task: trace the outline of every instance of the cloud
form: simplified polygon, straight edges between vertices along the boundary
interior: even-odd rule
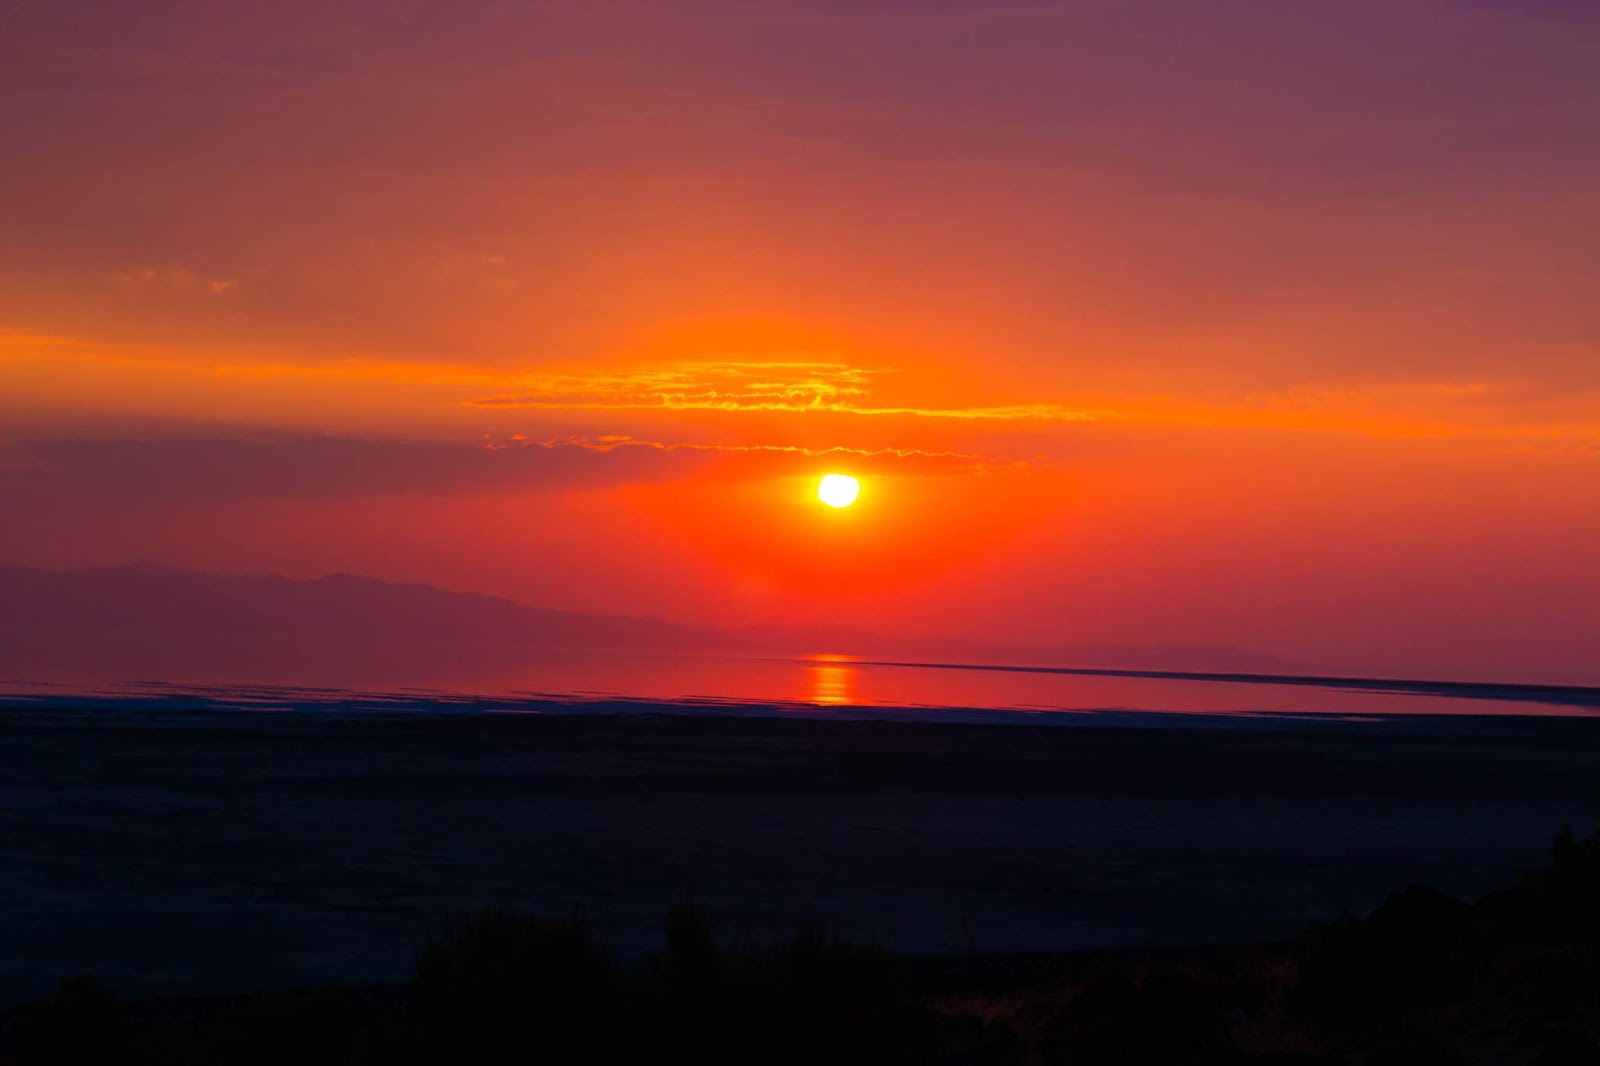
[[[517,412],[546,413],[519,426],[536,439],[548,439],[559,412],[614,414],[616,418],[561,420],[559,432],[681,434],[673,447],[731,448],[707,439],[713,420],[693,416],[769,412],[797,420],[783,423],[792,431],[813,414],[861,419],[851,443],[880,447],[907,439],[907,419],[965,421],[978,433],[1038,442],[1047,434],[1071,433],[1076,442],[1089,424],[1137,429],[1302,432],[1399,439],[1477,439],[1515,449],[1575,455],[1600,438],[1600,388],[1528,378],[1318,382],[1290,388],[1154,394],[1102,392],[1068,399],[1059,394],[960,406],[913,402],[894,369],[823,360],[703,360],[588,368],[558,365],[519,373],[494,366],[375,359],[327,361],[218,361],[124,345],[99,345],[34,329],[0,326],[0,366],[19,368],[9,381],[13,423],[27,407],[71,409],[78,382],[96,380],[103,395],[153,395],[178,401],[159,416],[239,424],[273,411],[291,416],[343,406],[337,428],[314,416],[289,422],[346,435],[393,423],[351,423],[381,395],[395,396],[420,426],[450,425],[474,434],[506,425]],[[774,421],[759,424],[768,449],[786,447]]]
[[[375,441],[349,437],[284,436],[267,439],[232,437],[178,437],[140,440],[96,438],[14,442],[0,466],[0,495],[23,500],[162,507],[243,499],[332,499],[389,494],[433,496],[579,490],[707,477],[745,479],[814,472],[821,465],[847,465],[863,472],[911,474],[958,473],[1019,467],[1020,461],[968,453],[895,448],[870,449],[657,441],[620,435],[542,440],[507,438],[475,444]]]
[[[148,285],[181,290],[203,290],[215,295],[220,295],[239,289],[240,283],[237,279],[217,277],[208,278],[184,268],[160,270],[151,268],[145,268],[117,274],[115,280],[124,284]]]
[[[527,378],[522,389],[468,400],[468,407],[580,411],[708,411],[823,412],[873,416],[897,416],[1006,421],[1096,421],[1102,414],[1057,403],[1044,403],[959,407],[881,404],[868,401],[875,379],[895,372],[885,368],[863,368],[835,362],[791,361],[707,361],[663,364],[612,371],[544,373]]]
[[[668,453],[676,452],[755,457],[804,461],[807,469],[815,468],[811,460],[839,460],[853,463],[865,469],[904,473],[979,471],[1023,468],[1032,464],[1024,460],[970,452],[893,447],[867,448],[842,446],[814,448],[795,445],[680,442],[667,442],[641,439],[626,435],[604,435],[592,438],[573,437],[562,440],[530,442],[519,434],[504,443],[489,442],[484,446],[493,449],[533,446],[552,447],[576,447],[598,452],[643,448]]]
[[[431,271],[431,280],[437,284],[462,284],[496,292],[511,292],[519,287],[520,280],[514,271],[511,257],[499,254],[452,255],[439,260]]]
[[[1127,406],[1118,417],[1133,421],[1205,428],[1356,434],[1375,438],[1480,439],[1502,444],[1512,449],[1573,453],[1572,445],[1600,441],[1600,423],[1593,415],[1600,407],[1600,391],[1593,389],[1554,389],[1529,383],[1472,381],[1413,381],[1370,386],[1321,386],[1209,398],[1155,397]]]
[[[430,495],[585,488],[635,481],[656,481],[684,475],[685,464],[670,454],[641,449],[618,455],[577,447],[529,443],[508,449],[428,442],[388,442],[336,437],[282,436],[267,439],[177,437],[168,439],[78,439],[28,442],[24,447],[32,468],[0,475],[0,484],[14,493],[165,505],[242,498],[328,498],[397,493]]]
[[[0,326],[0,356],[8,354],[35,355],[47,350],[56,351],[72,351],[74,355],[85,343],[76,338],[57,334],[26,326]]]
[[[802,415],[814,413],[988,422],[1010,429],[1057,424],[1094,423],[1222,429],[1330,432],[1393,438],[1480,436],[1512,442],[1600,438],[1600,426],[1579,413],[1594,410],[1593,390],[1557,390],[1542,401],[1524,384],[1472,380],[1404,381],[1359,385],[1325,384],[1249,393],[1103,396],[1082,405],[1053,400],[949,406],[887,402],[875,398],[876,387],[896,371],[884,368],[863,368],[840,362],[707,361],[661,364],[617,370],[546,372],[525,377],[522,389],[466,400],[463,406],[485,409],[603,412],[775,412]]]

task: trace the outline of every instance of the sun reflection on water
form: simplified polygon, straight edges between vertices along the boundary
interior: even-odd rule
[[[847,705],[853,702],[853,686],[855,670],[852,657],[833,655],[810,656],[810,666],[808,672],[808,702],[825,706]]]

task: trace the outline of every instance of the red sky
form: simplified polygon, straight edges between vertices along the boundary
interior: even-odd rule
[[[147,559],[204,569],[313,575],[339,569],[506,595],[542,605],[724,622],[850,622],[893,632],[1051,643],[1229,643],[1337,669],[1600,681],[1600,11],[1580,1],[1348,0],[1309,3],[947,0],[162,2],[57,1],[8,11],[0,65],[0,559],[63,567]],[[810,485],[830,469],[862,476],[862,502],[838,513],[815,504]]]

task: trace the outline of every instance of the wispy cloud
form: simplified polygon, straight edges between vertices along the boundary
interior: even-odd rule
[[[157,286],[172,289],[205,291],[215,295],[220,295],[239,289],[240,283],[237,279],[222,277],[207,277],[184,268],[166,269],[143,268],[114,275],[118,283]]]
[[[0,365],[23,369],[0,402],[26,402],[42,381],[106,380],[172,382],[171,396],[200,396],[192,413],[214,423],[229,402],[260,399],[251,410],[295,402],[312,388],[319,400],[341,395],[356,410],[371,409],[370,397],[385,388],[427,425],[485,428],[504,425],[519,412],[529,412],[528,428],[539,437],[564,413],[591,414],[578,429],[659,434],[673,432],[692,442],[719,435],[697,412],[731,414],[768,412],[802,421],[818,414],[860,419],[871,443],[905,441],[908,420],[963,421],[984,434],[1048,432],[1096,423],[1120,427],[1327,433],[1383,438],[1479,439],[1516,449],[1570,455],[1594,454],[1590,443],[1600,442],[1600,387],[1557,389],[1532,381],[1473,379],[1311,384],[1290,388],[1157,394],[1100,393],[1068,398],[1046,395],[1014,402],[943,404],[915,401],[917,379],[894,369],[827,360],[704,360],[604,367],[559,366],[519,373],[489,366],[376,359],[313,362],[225,360],[122,344],[92,343],[39,330],[0,327]],[[762,424],[766,448],[787,448],[786,433],[799,425],[774,419]],[[365,428],[344,423],[316,427],[338,433],[362,432]],[[672,447],[730,449],[734,445],[690,443]],[[55,404],[71,393],[58,389],[48,394]]]
[[[1516,449],[1573,452],[1573,443],[1600,442],[1600,389],[1548,390],[1510,382],[1468,381],[1415,381],[1366,386],[1307,387],[1212,397],[1151,397],[1128,403],[1117,416],[1127,420],[1183,426],[1356,434],[1384,438],[1482,438],[1503,442]]]
[[[140,508],[211,503],[239,499],[331,499],[390,494],[436,496],[583,490],[706,477],[737,480],[814,473],[820,461],[878,474],[949,474],[1014,469],[1027,465],[1015,460],[973,453],[905,448],[806,448],[788,445],[656,440],[620,435],[533,440],[518,435],[479,443],[404,442],[285,434],[268,437],[176,436],[147,439],[105,437],[12,442],[0,455],[0,496],[41,503],[53,500]]]
[[[888,371],[854,367],[844,363],[800,361],[729,361],[680,362],[615,370],[552,371],[528,376],[520,393],[474,401],[483,406],[607,407],[664,406],[682,409],[772,405],[797,410],[834,406],[867,394],[871,379]]]
[[[484,253],[472,255],[458,255],[442,258],[433,267],[430,276],[434,283],[444,285],[465,285],[496,292],[512,292],[520,286],[520,280],[509,257],[501,254]]]
[[[839,446],[819,448],[780,444],[750,444],[715,442],[667,442],[617,434],[592,437],[572,437],[532,441],[519,433],[503,440],[489,440],[483,446],[491,451],[522,447],[574,447],[601,453],[640,448],[663,452],[705,453],[735,455],[802,457],[806,459],[835,459],[868,462],[887,461],[891,463],[903,462],[937,468],[942,471],[1019,469],[1032,465],[1025,460],[972,452],[893,447],[871,448]]]
[[[872,416],[891,416],[1008,421],[1096,421],[1102,414],[1057,403],[959,406],[888,404],[869,400],[876,380],[895,371],[889,369],[857,367],[845,363],[801,361],[708,361],[676,363],[597,372],[564,371],[529,376],[518,390],[468,400],[468,407],[580,411],[624,411],[825,412]]]

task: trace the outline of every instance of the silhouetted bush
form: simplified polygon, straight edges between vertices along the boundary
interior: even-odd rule
[[[587,925],[579,919],[554,920],[487,910],[452,922],[444,937],[427,945],[419,961],[413,983],[413,1016],[417,1040],[414,1050],[425,1061],[470,1064],[596,1062],[614,1053],[623,974],[611,954],[597,943]]]
[[[1217,988],[1182,970],[1163,970],[1148,974],[1112,972],[1088,983],[1057,1018],[1046,1028],[1041,1048],[1048,1061],[1095,1066],[1162,1064],[1166,1066],[1209,1066],[1237,1061],[1226,1021],[1231,1003]]]
[[[890,953],[833,940],[820,927],[801,931],[789,942],[776,948],[753,949],[730,969],[735,1031],[740,1046],[734,1049],[741,1061],[757,1058],[776,1063],[886,1063],[926,1061],[932,1041],[929,1013],[912,998],[899,963]]]
[[[1289,1004],[1312,1030],[1346,1047],[1364,1046],[1372,1063],[1458,1060],[1458,1030],[1474,1022],[1484,1003],[1517,1014],[1525,1031],[1518,1039],[1537,1041],[1540,1030],[1594,1024],[1600,990],[1600,832],[1580,840],[1567,829],[1553,840],[1549,865],[1525,875],[1516,887],[1492,893],[1471,906],[1419,885],[1397,893],[1364,920],[1348,916],[1308,931],[1300,940],[1300,980]]]
[[[1600,1066],[1595,1034],[1600,1018],[1600,834],[1579,841],[1566,831],[1553,842],[1550,865],[1471,906],[1420,885],[1395,893],[1366,918],[1348,916],[1307,931],[1295,944],[1116,956],[914,962],[807,928],[783,943],[729,947],[693,901],[680,902],[667,914],[663,951],[641,967],[624,969],[581,922],[488,911],[457,919],[421,953],[410,986],[311,990],[126,1007],[90,976],[66,980],[50,1001],[0,1012],[0,1063],[4,1066],[279,1066],[495,1066],[582,1063],[800,1066],[923,1063],[1017,1066],[1022,1062],[1132,1066],[1311,1066],[1445,1066],[1464,1061],[1461,1048],[1495,1046],[1504,1060],[1548,1066]]]
[[[1528,876],[1518,894],[1525,902],[1524,909],[1534,930],[1547,938],[1593,946],[1600,945],[1600,830],[1579,841],[1568,826],[1552,842],[1550,863],[1546,868]]]
[[[679,903],[668,917],[666,956],[641,990],[642,1016],[649,1019],[649,1061],[693,1061],[705,1064],[759,1062],[778,1064],[827,1063],[889,1063],[925,1061],[935,1042],[933,1013],[920,1005],[906,981],[900,963],[889,953],[836,941],[819,928],[803,930],[785,944],[728,950],[720,944],[705,913],[690,903]]]
[[[127,1009],[93,975],[80,975],[63,979],[54,998],[35,1008],[19,1021],[11,1041],[12,1050],[6,1061],[33,1066],[99,1066],[126,1061],[129,1056],[132,1028]]]
[[[665,963],[667,977],[681,985],[694,985],[707,983],[720,975],[723,961],[713,926],[706,912],[691,900],[682,900],[673,905],[667,918]]]
[[[1588,1033],[1578,1030],[1564,1030],[1546,1040],[1538,1055],[1532,1061],[1531,1066],[1600,1066],[1600,1044]]]
[[[1477,967],[1472,951],[1470,907],[1427,886],[1414,885],[1391,895],[1380,908],[1364,919],[1349,917],[1311,929],[1301,937],[1300,983],[1291,1001],[1299,1014],[1321,1030],[1365,1034],[1393,1033],[1406,1021],[1460,999],[1471,986]]]
[[[1590,952],[1581,946],[1554,949],[1509,963],[1497,979],[1492,990],[1494,1000],[1514,1009],[1571,1014],[1588,1006],[1594,998],[1597,985],[1594,961]]]
[[[358,997],[340,988],[265,993],[243,999],[235,1005],[219,1009],[207,1023],[195,1027],[190,1055],[181,1060],[199,1063],[226,1063],[230,1066],[341,1066],[362,1060],[372,1041],[372,1029],[384,1020],[373,1018]]]
[[[458,920],[422,953],[413,984],[411,1061],[473,1064],[599,1062],[654,1062],[824,1064],[923,1062],[933,1052],[935,1028],[932,1014],[917,1002],[893,955],[835,941],[819,930],[807,930],[781,946],[724,950],[705,912],[688,902],[676,904],[667,917],[666,951],[641,973],[625,973],[580,922],[545,920],[493,911]]]

